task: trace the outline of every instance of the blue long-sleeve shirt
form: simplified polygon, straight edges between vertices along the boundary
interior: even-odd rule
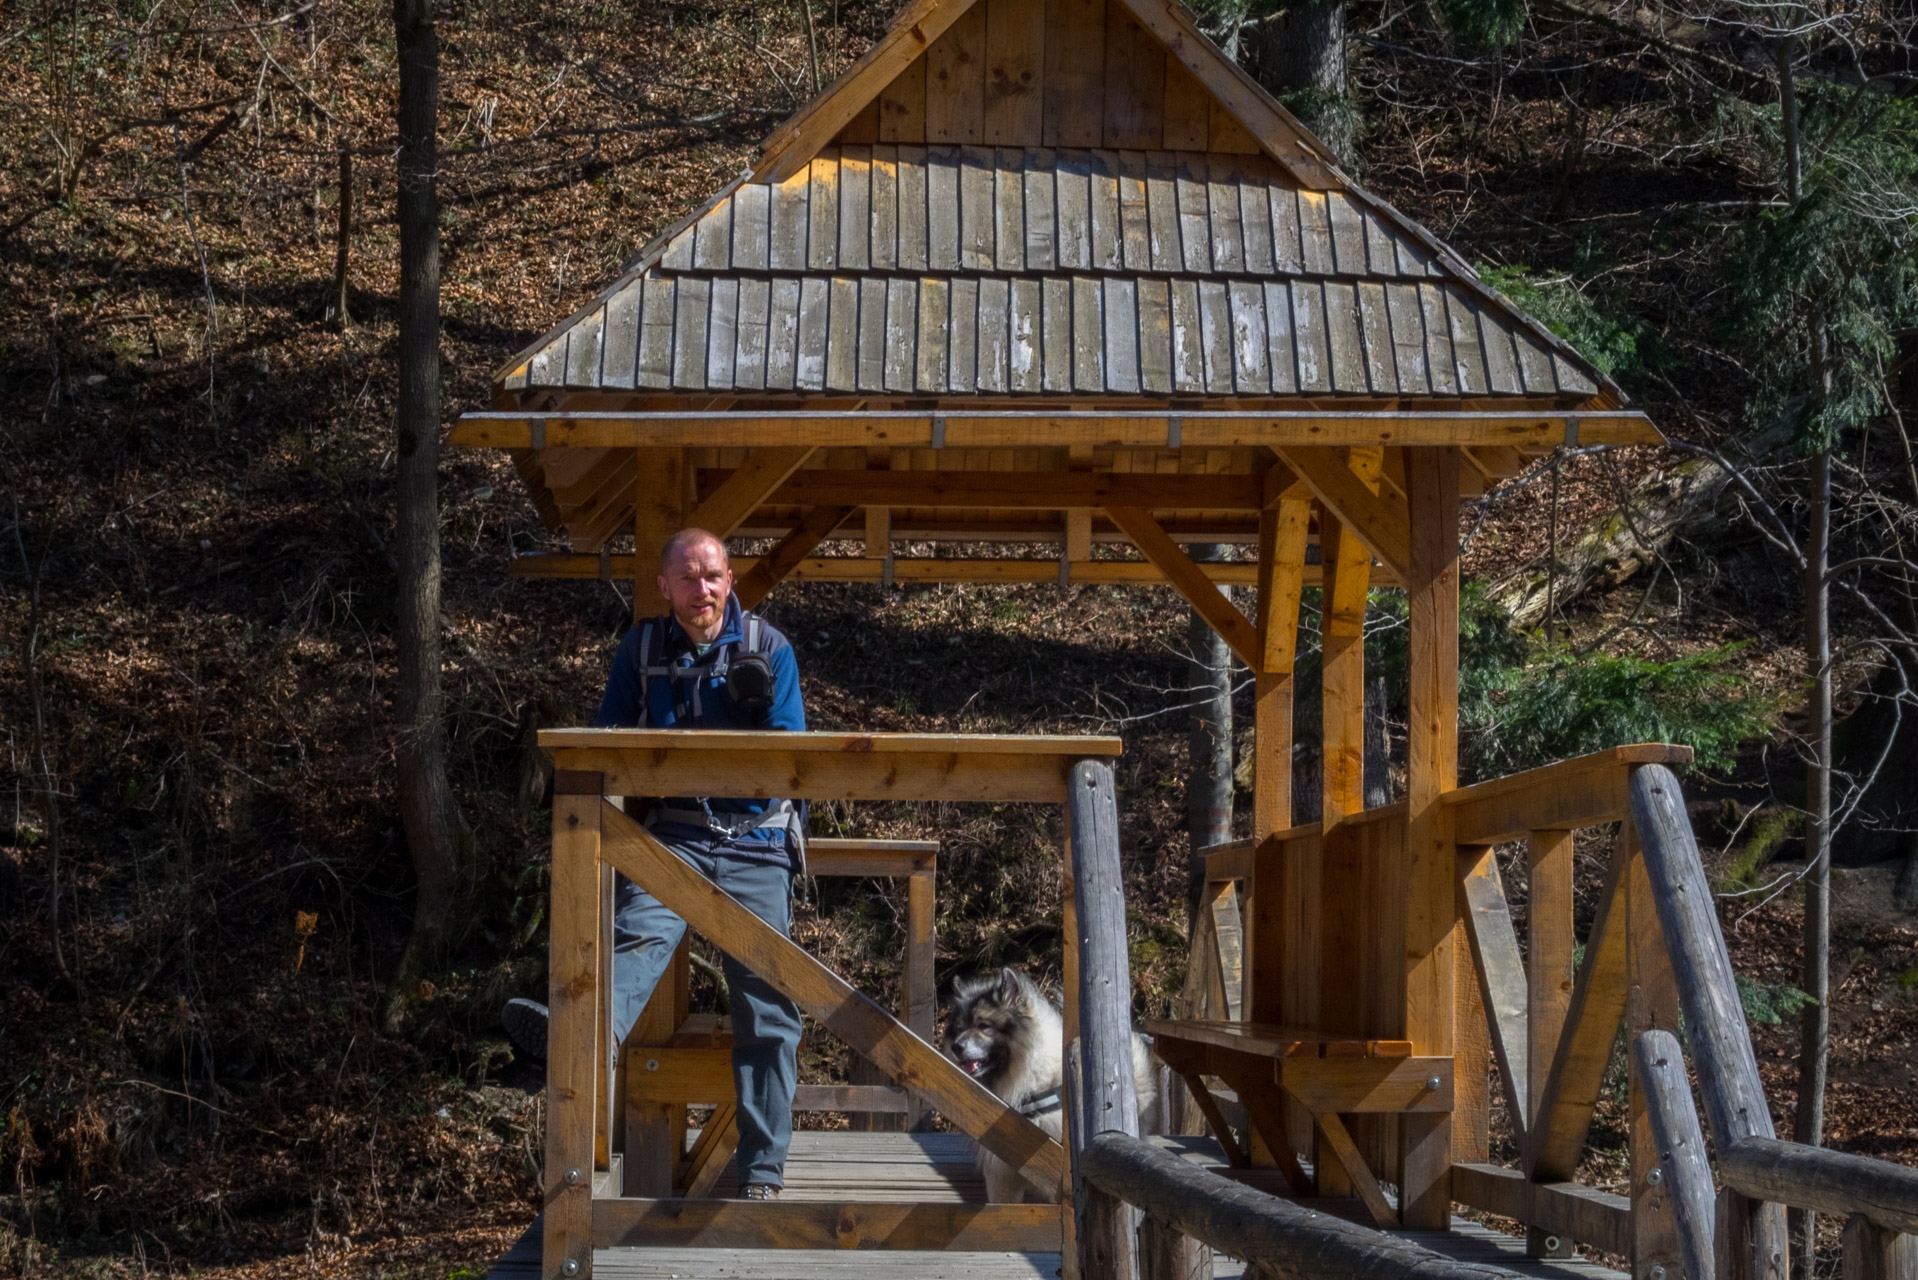
[[[757,651],[766,658],[774,677],[774,701],[765,714],[755,717],[737,710],[728,696],[724,679],[712,675],[715,659],[729,647],[743,645],[745,634],[737,597],[728,599],[725,622],[714,642],[702,655],[676,620],[668,615],[640,622],[629,630],[615,652],[601,704],[593,721],[594,727],[626,727],[681,728],[805,731],[806,725],[796,660],[788,638],[761,618],[759,622]],[[764,827],[729,842],[725,851],[745,857],[791,865],[794,851],[783,829]],[[718,816],[760,814],[780,801],[749,798],[706,797],[703,802]],[[660,664],[674,668],[672,678],[643,676],[647,656],[640,647],[649,624],[657,632],[663,631],[663,642],[656,641]],[[685,824],[662,822],[654,828],[663,837],[697,838],[709,832]],[[701,797],[671,797],[662,802],[669,809],[698,809]],[[683,719],[679,713],[681,705],[689,712]]]

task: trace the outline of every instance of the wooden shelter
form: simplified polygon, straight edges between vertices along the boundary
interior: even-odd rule
[[[662,540],[686,524],[774,545],[734,562],[748,607],[782,581],[1170,583],[1257,677],[1253,839],[1211,855],[1209,929],[1194,954],[1213,969],[1211,1015],[1154,1023],[1162,1058],[1187,1081],[1219,1139],[1214,1166],[1235,1178],[1386,1226],[1444,1233],[1459,1200],[1529,1223],[1531,1254],[1562,1258],[1578,1240],[1628,1258],[1641,1277],[1676,1276],[1689,1248],[1654,1177],[1661,1148],[1635,1128],[1633,1186],[1625,1197],[1569,1186],[1620,1019],[1635,1032],[1675,1026],[1679,999],[1626,792],[1684,749],[1632,747],[1461,790],[1456,773],[1459,501],[1562,444],[1655,443],[1659,435],[1604,377],[1424,230],[1344,176],[1326,149],[1204,37],[1174,0],[919,0],[850,72],[769,138],[756,165],[643,252],[616,282],[501,371],[492,408],[463,417],[452,443],[509,450],[545,521],[572,549],[516,558],[520,576],[630,578],[636,613],[658,612],[652,572]],[[553,1092],[543,1278],[581,1277],[607,1244],[997,1249],[1009,1256],[1062,1241],[1069,1267],[1119,1239],[1091,1210],[1147,1164],[1078,1159],[1124,1127],[1130,1089],[1101,1075],[1126,1011],[1123,933],[1110,937],[1118,836],[1087,797],[1110,794],[1110,740],[568,731],[541,736],[560,764],[555,820]],[[791,946],[765,938],[602,797],[668,793],[691,782],[719,794],[1021,800],[1069,806],[1068,1016],[1086,1024],[1087,1091],[1111,1104],[1067,1154],[932,1052],[921,985],[895,1018]],[[686,1015],[683,984],[664,984],[628,1046],[608,1046],[593,1009],[605,948],[593,906],[613,865],[647,886],[725,950],[747,959],[903,1088],[834,1096],[845,1109],[930,1106],[1048,1187],[1076,1168],[1081,1212],[972,1204],[948,1167],[942,1206],[903,1202],[898,1166],[853,1184],[824,1175],[805,1204],[713,1201],[727,1149],[723,1111],[688,1145],[684,1107],[713,1097],[723,1032]],[[1405,799],[1363,811],[1363,621],[1368,588],[1402,586],[1409,600],[1410,708]],[[1322,812],[1295,816],[1291,784],[1294,647],[1305,586],[1323,589]],[[1574,972],[1572,831],[1624,821],[1584,964]],[[1489,849],[1529,840],[1529,939],[1521,950]],[[1492,1060],[1525,1155],[1516,1169],[1487,1162]],[[919,876],[930,918],[929,852],[844,848],[844,867]],[[1146,1212],[1187,1232],[1229,1231],[1170,1193]],[[1231,564],[1196,564],[1181,546],[1197,540],[1255,549]],[[1223,581],[1256,589],[1252,617],[1215,588]],[[1653,871],[1695,866],[1668,841]]]

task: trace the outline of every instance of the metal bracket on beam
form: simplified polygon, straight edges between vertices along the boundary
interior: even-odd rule
[[[1579,434],[1580,420],[1577,416],[1567,416],[1564,421],[1564,446],[1569,449],[1577,447]]]
[[[547,421],[542,417],[537,417],[529,420],[530,447],[534,449],[542,449],[547,447],[546,435],[547,431]]]
[[[1174,450],[1181,449],[1183,417],[1173,416],[1168,418],[1167,447]]]
[[[946,425],[945,414],[935,412],[932,416],[931,439],[931,448],[936,449],[943,449],[945,445]]]

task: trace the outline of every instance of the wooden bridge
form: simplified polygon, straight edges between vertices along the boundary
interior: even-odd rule
[[[541,735],[555,762],[550,1091],[544,1215],[538,1233],[500,1265],[502,1280],[583,1280],[593,1275],[1201,1276],[1235,1258],[1268,1274],[1468,1280],[1628,1269],[1639,1280],[1786,1280],[1783,1202],[1848,1216],[1848,1276],[1912,1278],[1918,1174],[1777,1143],[1673,769],[1684,748],[1634,745],[1465,788],[1456,775],[1459,503],[1562,445],[1658,443],[1657,431],[1596,368],[1486,284],[1445,245],[1342,174],[1329,152],[1202,36],[1174,0],[919,0],[845,77],[767,139],[757,165],[652,244],[608,290],[512,360],[451,442],[507,450],[561,550],[518,556],[515,575],[630,580],[636,617],[661,612],[651,569],[667,536],[688,525],[762,546],[734,560],[748,608],[783,581],[1170,584],[1210,623],[1256,680],[1252,838],[1213,852],[1186,1008],[1147,1024],[1207,1134],[1140,1138],[1125,1046],[1132,1014],[1110,739],[562,730]],[[1057,1144],[945,1060],[931,1044],[935,849],[841,843],[815,854],[816,872],[907,876],[912,907],[906,991],[872,999],[754,918],[629,820],[618,797],[684,794],[1013,802],[1061,806],[1071,1139]],[[685,951],[623,1046],[606,1034],[607,886],[617,868],[790,997],[866,1064],[860,1080],[803,1090],[799,1105],[865,1117],[862,1130],[801,1133],[778,1203],[730,1200],[731,1088],[725,1026],[688,1010]],[[1406,592],[1409,706],[1404,799],[1364,809],[1364,619],[1373,587]],[[1321,804],[1300,813],[1292,795],[1294,660],[1302,592],[1321,593]],[[1630,1172],[1622,1193],[1575,1181],[1605,1069],[1622,1027],[1632,1044]],[[1042,1203],[988,1205],[956,1135],[921,1131],[933,1114],[1020,1169]],[[1597,921],[1574,932],[1575,832],[1611,835]],[[1524,844],[1525,938],[1519,938],[1492,851]],[[1521,1157],[1490,1161],[1494,1080]],[[1690,1069],[1705,1099],[1717,1179],[1684,1082]],[[1231,564],[1195,563],[1190,542],[1236,544]],[[1509,1237],[1455,1216],[1466,1209],[1517,1225]],[[1256,598],[1249,617],[1219,587]]]

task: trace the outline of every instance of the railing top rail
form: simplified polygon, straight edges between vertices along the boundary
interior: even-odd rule
[[[937,755],[976,754],[1056,755],[1076,757],[1121,755],[1124,745],[1119,737],[1092,735],[1034,735],[863,733],[606,728],[563,728],[540,730],[537,744],[550,750],[639,751],[738,751],[771,750],[795,753],[853,753]]]
[[[1530,831],[1589,827],[1623,819],[1627,812],[1626,781],[1631,767],[1646,765],[1685,765],[1694,757],[1690,746],[1647,743],[1620,746],[1447,792],[1442,798],[1453,814],[1456,840],[1461,845],[1491,845],[1524,838]]]

